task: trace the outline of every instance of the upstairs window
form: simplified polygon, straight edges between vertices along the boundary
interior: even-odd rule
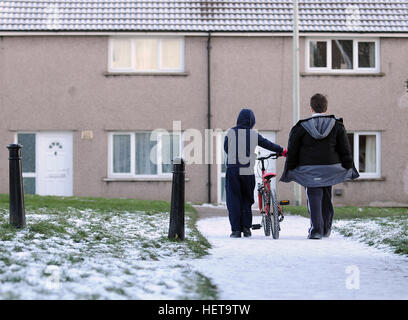
[[[158,38],[154,37],[122,38],[111,38],[109,42],[109,72],[184,72],[184,40],[181,38]]]
[[[377,73],[380,71],[379,60],[379,39],[306,39],[306,72],[328,72],[337,73],[341,72],[360,73]]]

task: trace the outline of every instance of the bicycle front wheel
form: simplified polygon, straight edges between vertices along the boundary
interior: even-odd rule
[[[271,226],[272,222],[271,221],[271,217],[266,214],[267,213],[263,213],[262,216],[262,225],[264,230],[265,236],[270,236],[271,230]]]
[[[279,234],[280,228],[278,203],[277,200],[276,191],[272,189],[270,193],[270,201],[271,221],[271,226],[272,236],[275,240],[279,238]]]

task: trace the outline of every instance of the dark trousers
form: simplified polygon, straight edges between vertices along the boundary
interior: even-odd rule
[[[252,226],[252,214],[251,207],[254,202],[255,175],[239,175],[240,168],[227,168],[225,185],[226,191],[226,202],[232,231],[242,231],[243,226],[249,228]]]
[[[307,187],[306,190],[307,197],[308,209],[310,216],[311,226],[309,230],[309,234],[313,234],[318,233],[322,235],[326,234],[331,227],[334,214],[334,210],[332,202],[332,185],[327,187]]]

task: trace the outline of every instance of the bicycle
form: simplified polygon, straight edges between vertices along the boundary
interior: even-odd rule
[[[259,229],[263,227],[264,232],[266,236],[270,236],[271,232],[273,239],[278,239],[280,230],[280,223],[284,220],[283,211],[281,206],[285,205],[289,205],[289,200],[283,200],[278,203],[277,197],[275,189],[270,186],[271,179],[276,177],[276,174],[271,172],[266,172],[264,162],[269,159],[276,159],[282,155],[274,153],[269,155],[270,156],[257,158],[260,162],[261,166],[262,179],[262,183],[258,183],[258,193],[259,209],[262,216],[262,221],[260,225],[252,225],[252,229]]]

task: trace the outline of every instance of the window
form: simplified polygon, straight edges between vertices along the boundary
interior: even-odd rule
[[[127,132],[111,133],[109,142],[110,146],[109,177],[124,178],[169,175],[172,173],[172,161],[181,155],[181,135],[164,132]]]
[[[307,50],[306,59],[306,71],[311,72],[333,72],[331,73],[342,72],[369,73],[379,72],[379,39],[306,39]]]
[[[118,38],[110,38],[109,71],[120,72],[184,72],[184,40],[180,38],[155,38],[142,37],[134,38]]]
[[[355,132],[348,134],[349,142],[352,150],[354,162],[356,167],[360,174],[360,178],[381,178],[381,159],[380,155],[381,141],[381,136],[379,132]]]
[[[36,194],[36,133],[17,133],[17,142],[23,146],[22,151],[22,156],[24,160],[22,162],[22,167],[23,185],[24,193],[31,194]]]
[[[227,155],[224,150],[224,140],[227,132],[217,133],[217,158],[218,180],[218,202],[221,203],[226,203],[226,191],[225,187],[226,177],[226,159]]]

